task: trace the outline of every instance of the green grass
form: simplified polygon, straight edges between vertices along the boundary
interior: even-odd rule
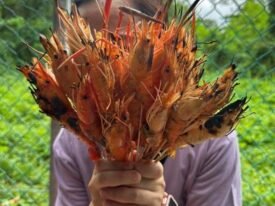
[[[241,74],[238,82],[240,83],[235,89],[235,95],[234,99],[246,96],[250,99],[248,104],[250,109],[245,114],[246,117],[242,119],[237,129],[239,140],[241,155],[243,198],[243,206],[267,206],[274,205],[275,199],[275,191],[273,185],[275,185],[275,169],[274,165],[275,155],[275,146],[274,141],[275,135],[275,118],[274,114],[275,98],[275,90],[272,84],[275,80],[273,73],[265,78],[250,78]],[[222,72],[219,71],[206,72],[205,80],[212,80]]]
[[[241,79],[241,84],[237,90],[241,94],[247,94],[251,99],[249,103],[250,108],[247,113],[247,117],[243,119],[237,129],[239,133],[241,156],[242,169],[243,191],[244,205],[255,206],[261,205],[262,206],[267,206],[275,204],[275,193],[274,189],[275,181],[274,167],[275,153],[275,146],[274,142],[275,126],[274,108],[275,102],[275,94],[274,87],[272,87],[272,82],[274,82],[274,77],[266,79]]]
[[[30,94],[28,90],[28,84],[18,72],[14,71],[4,73],[4,75],[0,77],[0,96],[1,100],[0,119],[0,200],[0,204],[8,200],[18,197],[20,198],[20,205],[46,205],[48,201],[49,167],[50,136],[49,133],[50,129],[49,124],[50,120],[46,116],[41,114]]]
[[[9,71],[0,76],[0,96],[1,100],[0,121],[0,204],[16,197],[20,197],[20,205],[48,205],[48,197],[50,145],[50,120],[44,115],[40,113],[38,108],[28,91],[28,84],[18,72],[14,71]],[[247,117],[243,119],[237,129],[239,134],[241,154],[244,205],[254,206],[259,205],[263,206],[272,205],[275,201],[273,185],[275,185],[274,168],[275,150],[273,142],[274,140],[274,109],[275,93],[271,83],[274,78],[264,79],[249,79],[241,76],[240,85],[236,89],[237,96],[242,96],[247,95],[252,98],[249,103],[250,110],[246,113]]]

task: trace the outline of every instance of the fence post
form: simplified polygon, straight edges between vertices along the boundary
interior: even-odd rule
[[[54,206],[57,190],[56,192],[57,184],[56,179],[54,174],[53,155],[53,145],[55,138],[59,131],[60,127],[57,121],[53,120],[51,122],[51,146],[50,165],[50,179],[49,194],[50,192],[49,198],[50,196],[49,204],[50,206]],[[58,30],[59,26],[59,22],[57,16],[57,6],[61,6],[59,7],[66,9],[70,14],[71,8],[71,0],[54,0],[53,2],[54,6],[53,23],[54,29],[55,31]]]
[[[52,146],[56,136],[60,128],[59,127],[58,123],[56,121],[52,120],[51,125],[51,150],[50,167],[50,189],[49,187],[50,196],[49,194],[50,200],[50,206],[53,206],[55,201],[56,195],[56,179],[54,174],[53,161],[53,148]]]

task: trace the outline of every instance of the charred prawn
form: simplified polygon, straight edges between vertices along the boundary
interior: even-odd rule
[[[101,30],[92,32],[87,22],[78,14],[77,8],[73,6],[71,16],[58,7],[58,15],[61,21],[61,30],[59,34],[54,33],[50,39],[41,35],[40,40],[46,52],[42,60],[34,59],[32,66],[24,66],[19,69],[31,84],[30,90],[35,100],[45,114],[57,120],[66,128],[75,134],[88,145],[90,153],[92,159],[105,158],[128,161],[143,159],[153,159],[158,160],[168,155],[174,155],[178,148],[199,143],[210,138],[224,137],[233,130],[247,108],[246,97],[230,103],[237,76],[235,65],[231,65],[217,80],[212,83],[206,82],[200,83],[203,72],[202,66],[205,61],[205,56],[197,58],[196,51],[195,28],[195,15],[194,10],[199,1],[195,1],[179,21],[172,19],[170,23],[166,23],[167,15],[171,0],[160,6],[154,17],[148,16],[136,10],[126,7],[119,8],[127,15],[120,15],[117,26],[114,32],[107,30],[112,0],[106,0],[105,7],[103,11],[104,24]],[[126,28],[120,27],[122,18],[127,18],[128,22]],[[62,43],[61,39],[66,41]]]

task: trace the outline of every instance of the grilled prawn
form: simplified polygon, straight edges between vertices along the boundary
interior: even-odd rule
[[[173,156],[178,148],[199,143],[208,139],[222,137],[231,132],[239,121],[247,108],[247,99],[243,98],[230,103],[234,87],[236,86],[237,72],[233,64],[214,82],[201,82],[203,71],[203,64],[206,60],[205,56],[197,57],[196,51],[195,26],[196,19],[194,9],[200,0],[196,0],[179,20],[173,19],[168,24],[166,21],[171,0],[160,6],[155,16],[151,17],[131,8],[125,7],[119,9],[126,14],[120,16],[115,33],[108,30],[109,15],[112,4],[112,0],[106,0],[105,6],[102,10],[104,23],[101,30],[91,31],[89,25],[78,13],[77,9],[74,5],[71,16],[58,7],[58,14],[63,28],[58,33],[54,33],[49,39],[41,34],[40,41],[46,52],[40,60],[34,59],[32,66],[24,66],[19,69],[31,84],[30,90],[36,102],[44,113],[60,122],[63,126],[71,131],[88,145],[90,155],[92,159],[105,158],[127,161],[143,159],[153,159],[158,160],[168,155]],[[127,14],[131,17],[127,28],[120,28],[122,18],[128,18]]]

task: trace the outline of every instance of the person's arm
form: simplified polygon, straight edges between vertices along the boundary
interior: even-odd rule
[[[57,181],[57,195],[55,203],[56,206],[80,206],[89,205],[88,195],[82,178],[79,172],[79,169],[73,158],[71,154],[72,150],[71,145],[72,145],[71,138],[68,137],[69,133],[64,130],[61,130],[54,144],[53,150],[54,152],[54,170]]]
[[[207,158],[203,165],[201,170],[197,176],[194,184],[190,191],[188,191],[186,206],[241,206],[241,183],[240,166],[239,153],[238,140],[234,132],[231,136],[224,140],[214,140],[208,149],[207,154]]]

